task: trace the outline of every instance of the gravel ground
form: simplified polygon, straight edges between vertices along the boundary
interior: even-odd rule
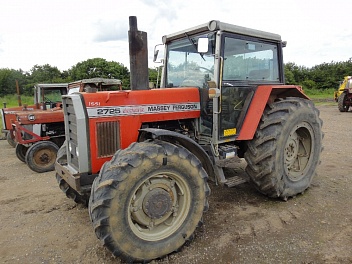
[[[197,230],[195,240],[179,252],[154,262],[170,263],[352,263],[352,177],[350,173],[352,169],[352,155],[349,139],[352,134],[350,127],[352,116],[352,112],[339,113],[336,106],[319,106],[324,124],[324,148],[321,164],[311,186],[305,193],[285,202],[268,198],[258,193],[247,183],[231,188],[225,188],[211,184],[210,210],[204,215],[204,226]],[[54,172],[39,174],[33,172],[23,163],[17,159],[14,151],[5,140],[0,140],[1,169],[0,177],[0,263],[121,263],[119,259],[114,258],[108,250],[103,247],[95,236],[89,218],[87,209],[66,198],[57,185]],[[243,170],[246,162],[242,162],[234,167],[226,170],[226,174],[246,175]]]

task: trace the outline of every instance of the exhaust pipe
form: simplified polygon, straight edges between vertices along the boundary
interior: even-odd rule
[[[130,66],[130,86],[131,90],[148,90],[149,88],[148,58],[147,37],[147,33],[142,31],[138,31],[137,24],[137,20],[136,16],[129,16],[129,26],[130,28],[128,33],[129,41]]]

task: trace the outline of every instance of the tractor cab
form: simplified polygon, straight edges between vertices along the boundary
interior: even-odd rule
[[[219,143],[232,141],[239,137],[245,117],[258,86],[285,84],[284,80],[282,60],[282,49],[284,45],[279,35],[214,21],[187,30],[162,37],[165,45],[164,64],[160,87],[199,87],[201,102],[201,116],[199,124],[199,131],[202,136],[211,137],[214,143]],[[215,95],[209,97],[209,92]]]
[[[63,106],[62,105],[61,100],[62,95],[68,94],[67,93],[68,87],[68,83],[57,83],[53,84],[36,84],[34,87],[35,92],[34,102],[38,108],[36,109],[40,109],[45,110]]]

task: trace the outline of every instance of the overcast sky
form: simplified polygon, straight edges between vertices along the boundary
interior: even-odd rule
[[[111,61],[117,61],[129,67],[128,46],[127,37],[129,16],[137,16],[138,24],[138,29],[148,33],[148,43],[150,62],[148,67],[158,66],[152,63],[152,56],[154,45],[161,43],[161,36],[215,20],[279,34],[288,42],[287,46],[284,50],[284,62],[293,62],[299,65],[310,67],[324,62],[339,61],[345,61],[352,57],[352,26],[349,18],[352,8],[352,1],[346,0],[248,0],[211,0],[100,0],[2,0],[0,11],[0,68],[21,69],[28,72],[35,64],[41,65],[46,64],[58,67],[61,71],[66,70],[81,61],[99,57]]]

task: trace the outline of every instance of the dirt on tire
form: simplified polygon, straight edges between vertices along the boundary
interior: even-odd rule
[[[209,198],[209,211],[204,214],[204,225],[196,231],[195,239],[190,244],[183,247],[181,251],[154,262],[169,263],[352,263],[352,177],[350,173],[352,169],[352,155],[348,138],[352,135],[351,128],[352,112],[341,113],[335,106],[318,106],[322,120],[325,136],[323,141],[324,149],[321,156],[322,163],[318,168],[318,174],[313,180],[310,188],[302,194],[285,202],[277,199],[271,199],[259,193],[248,182],[230,189],[210,183],[212,192]],[[104,248],[96,237],[85,206],[77,204],[62,193],[55,178],[55,172],[35,173],[16,157],[15,150],[4,140],[0,140],[1,167],[0,180],[0,263],[122,263]],[[245,177],[245,160],[225,170],[225,175],[237,175]]]

